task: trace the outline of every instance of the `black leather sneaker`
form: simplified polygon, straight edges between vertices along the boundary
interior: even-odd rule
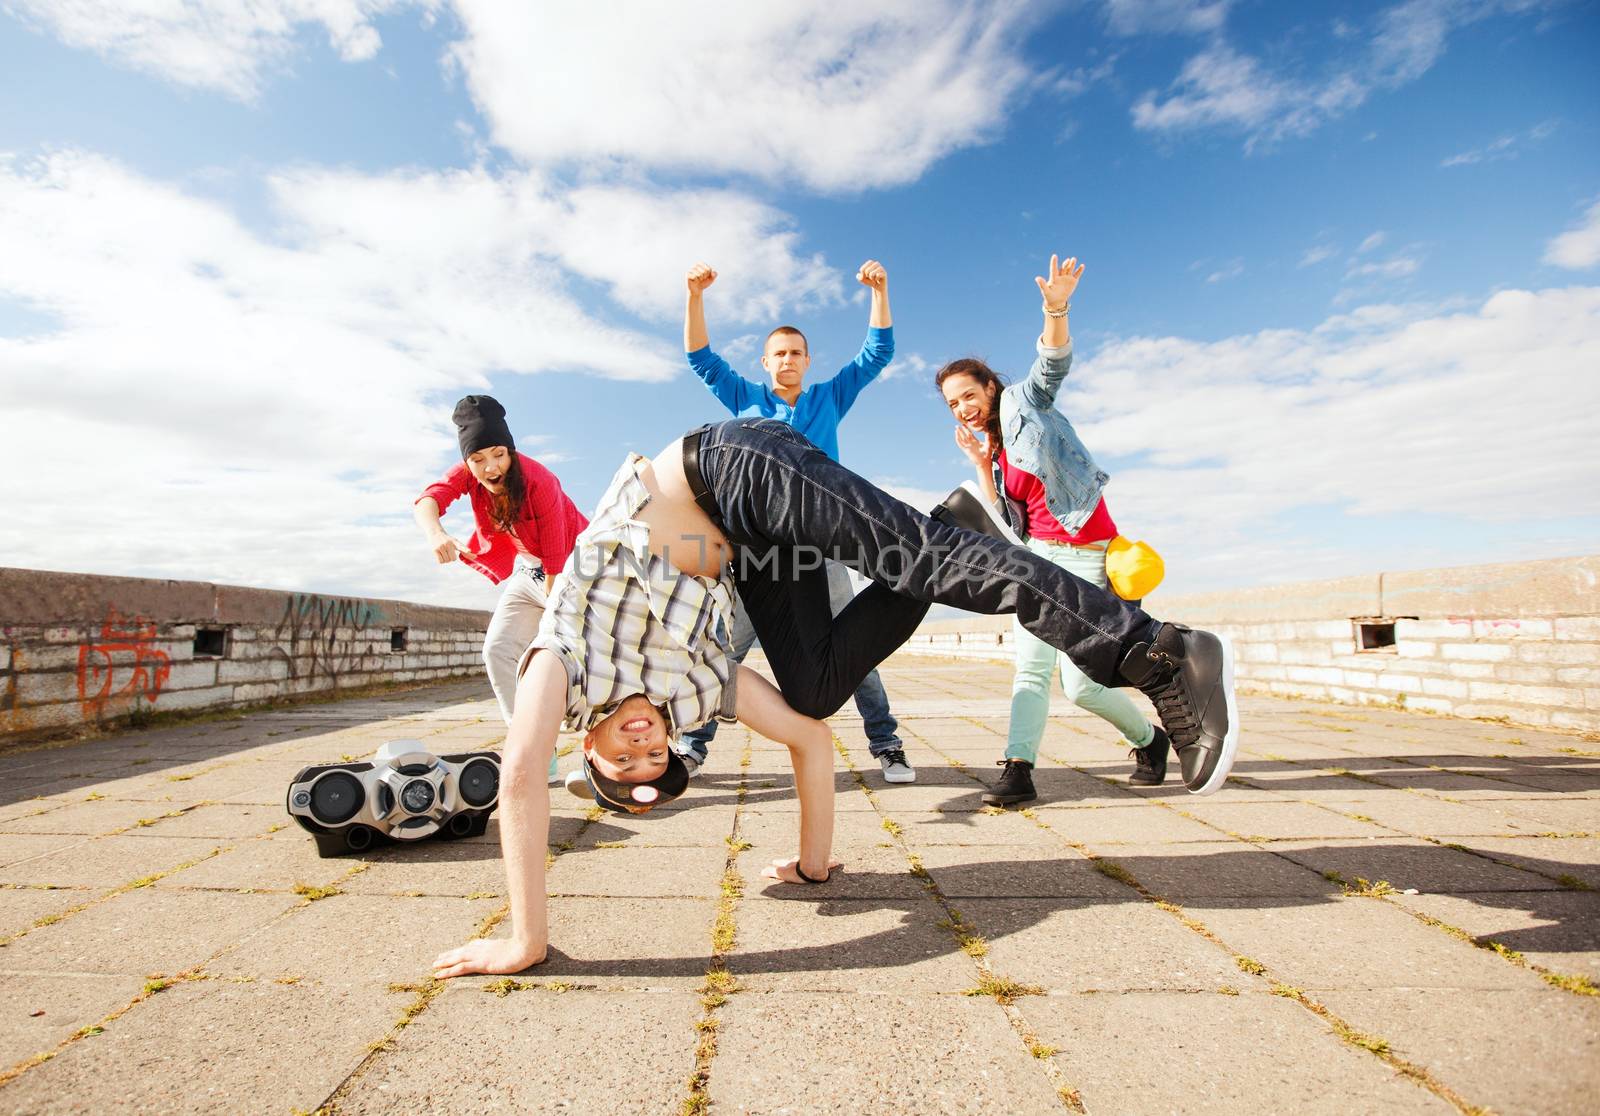
[[[1037,796],[1031,777],[1032,763],[1023,760],[1010,758],[996,761],[1004,767],[1000,777],[982,797],[982,804],[989,806],[1003,806],[1036,800]]]
[[[1153,642],[1136,644],[1127,653],[1120,667],[1120,675],[1150,697],[1178,758],[1188,791],[1203,796],[1221,788],[1233,764],[1238,740],[1238,723],[1234,690],[1234,660],[1232,644],[1214,634],[1164,622]]]
[[[1131,749],[1130,754],[1135,758],[1136,768],[1129,778],[1129,784],[1141,786],[1159,786],[1164,782],[1171,740],[1160,726],[1154,726],[1154,736],[1151,742],[1143,748]]]

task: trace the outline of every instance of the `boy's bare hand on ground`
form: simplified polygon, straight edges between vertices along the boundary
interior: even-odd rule
[[[440,954],[433,962],[433,976],[438,979],[477,974],[513,974],[541,963],[546,959],[547,950],[543,947],[535,947],[509,939],[479,939]]]
[[[878,261],[869,259],[861,265],[857,273],[857,280],[864,285],[876,291],[881,291],[886,287],[887,281],[886,269]]]
[[[798,875],[799,857],[772,860],[772,862],[761,870],[761,877],[786,883],[804,885],[808,882]],[[830,859],[828,865],[828,879],[835,870],[842,869],[843,863],[836,859]]]
[[[717,274],[710,266],[704,263],[697,263],[687,271],[686,280],[687,288],[692,293],[701,293],[716,280]]]

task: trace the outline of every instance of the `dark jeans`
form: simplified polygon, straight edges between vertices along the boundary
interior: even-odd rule
[[[700,473],[716,505],[718,522],[735,549],[733,576],[785,700],[805,716],[826,717],[837,711],[869,671],[910,638],[933,602],[983,614],[1014,614],[1028,631],[1067,654],[1091,680],[1110,686],[1122,685],[1117,668],[1130,644],[1153,639],[1160,625],[1147,614],[1023,548],[937,521],[896,499],[834,461],[786,424],[771,419],[743,419],[708,425],[700,435]],[[824,557],[840,561],[874,582],[835,618],[830,615]]]

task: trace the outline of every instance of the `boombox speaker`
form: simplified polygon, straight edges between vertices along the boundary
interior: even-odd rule
[[[494,752],[478,752],[436,757],[417,740],[393,740],[379,747],[372,761],[306,767],[295,776],[287,791],[287,810],[291,817],[315,837],[320,857],[362,853],[377,844],[437,837],[448,839],[482,835],[497,802],[500,779],[500,756]]]

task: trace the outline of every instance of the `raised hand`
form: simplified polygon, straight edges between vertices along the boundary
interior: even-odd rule
[[[799,857],[775,859],[761,871],[761,877],[780,882],[803,885],[807,882],[800,877],[797,870],[799,863]],[[828,865],[829,879],[834,870],[844,867],[840,860],[830,858]]]
[[[859,282],[875,291],[881,291],[886,288],[887,280],[886,270],[879,261],[869,259],[862,264],[858,270],[856,278]]]
[[[1058,264],[1058,257],[1053,254],[1050,259],[1049,278],[1035,277],[1046,308],[1059,309],[1066,306],[1077,286],[1084,269],[1074,256]]]
[[[957,445],[979,471],[985,471],[989,468],[991,459],[987,437],[981,437],[964,425],[957,425],[955,434]]]
[[[692,293],[701,293],[715,281],[717,273],[708,265],[702,262],[696,264],[688,270],[686,277],[687,288]]]

